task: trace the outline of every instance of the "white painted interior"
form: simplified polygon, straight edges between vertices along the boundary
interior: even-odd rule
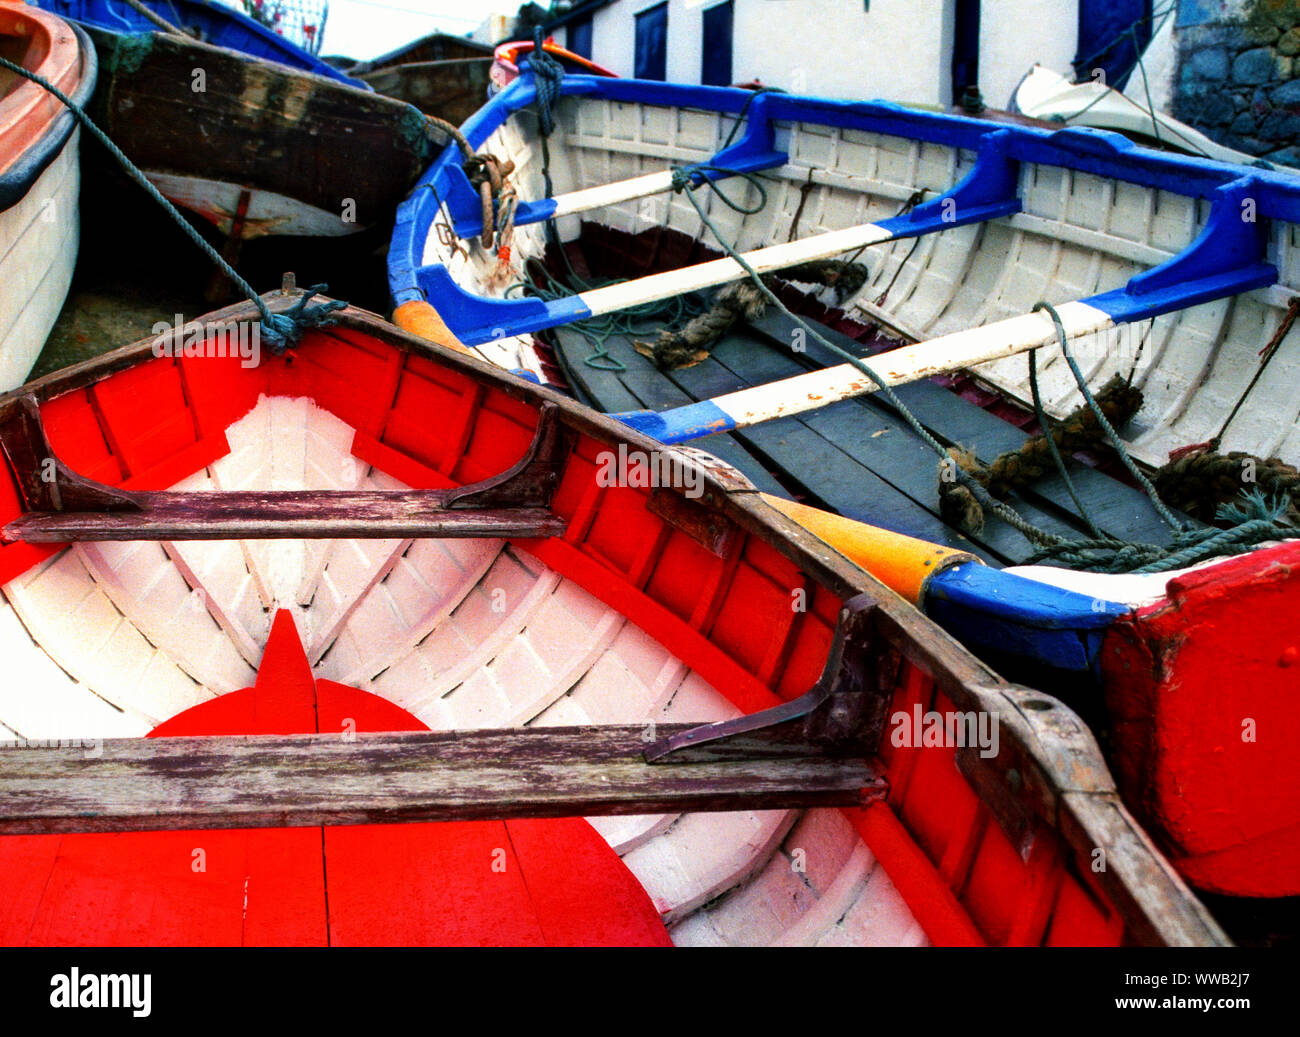
[[[497,539],[495,540],[289,541],[89,544],[72,546],[4,586],[0,600],[0,654],[7,678],[0,683],[0,736],[38,739],[139,736],[185,708],[252,684],[275,609],[290,609],[317,675],[371,691],[407,709],[433,728],[711,721],[739,715],[727,699],[643,630],[526,552]],[[649,893],[677,944],[925,944],[909,909],[867,847],[838,811],[775,811],[590,819]],[[226,430],[232,452],[176,489],[290,489],[390,488],[401,485],[351,456],[353,429],[306,399],[262,398],[252,412]]]
[[[846,309],[866,324],[879,310],[919,339],[930,339],[1028,313],[1040,299],[1057,305],[1120,287],[1132,276],[1173,256],[1192,241],[1206,220],[1207,204],[1178,195],[1046,166],[1027,166],[1021,171],[1021,214],[904,241],[869,247],[861,257],[871,270],[868,282]],[[1275,224],[1267,258],[1280,270],[1279,284],[1080,341],[1073,352],[1094,389],[1118,371],[1143,389],[1146,402],[1129,427],[1132,454],[1157,467],[1174,448],[1210,440],[1252,377],[1261,350],[1272,337],[1300,284],[1300,252],[1293,224]],[[804,238],[890,218],[918,188],[934,194],[951,188],[971,167],[974,156],[946,146],[806,124],[780,127],[777,144],[791,156],[788,165],[764,173],[769,202],[757,215],[742,217],[705,192],[699,196],[724,237],[743,251],[785,243],[809,177],[815,186],[803,204],[795,237]],[[714,154],[731,130],[731,117],[698,111],[569,98],[560,107],[561,129],[551,148],[555,192],[562,193],[662,171],[666,166],[700,161]],[[1300,378],[1300,344],[1288,338],[1230,426],[1221,447],[1300,463],[1300,399],[1291,388]],[[689,200],[670,193],[632,200],[586,216],[635,233],[660,224],[708,238]],[[524,114],[496,132],[483,149],[515,161],[521,199],[543,197],[530,116]],[[422,261],[445,263],[454,278],[474,293],[499,296],[509,281],[480,247],[454,256],[430,233]],[[1040,351],[1040,380],[1047,409],[1064,416],[1081,402],[1076,385],[1056,346]],[[1015,356],[978,367],[980,378],[1019,400],[1029,401],[1026,358]],[[545,245],[536,224],[516,230],[511,278]],[[563,238],[577,236],[578,217],[557,221]],[[748,206],[757,198],[748,188],[734,192]]]
[[[880,315],[921,342],[964,332],[1028,313],[1039,300],[1061,305],[1120,287],[1133,275],[1169,259],[1193,241],[1207,220],[1208,204],[1187,197],[1051,167],[1027,166],[1021,177],[1022,213],[981,224],[868,248],[861,256],[871,274],[860,294],[845,303],[849,315],[867,324]],[[1300,244],[1294,224],[1275,224],[1267,256],[1280,272],[1278,284],[1141,323],[1083,336],[1072,351],[1094,391],[1118,372],[1143,390],[1145,403],[1126,429],[1131,455],[1154,468],[1165,463],[1171,450],[1211,439],[1250,382],[1264,346],[1272,339],[1300,288]],[[743,251],[785,243],[799,210],[798,239],[893,217],[918,187],[930,194],[948,190],[970,170],[975,156],[949,147],[808,124],[781,126],[776,143],[791,156],[788,165],[764,173],[769,203],[755,215],[742,217],[705,191],[699,197],[724,237]],[[729,134],[733,120],[717,113],[568,98],[560,106],[561,129],[550,145],[555,192],[563,193],[647,175],[711,157]],[[1286,339],[1223,437],[1221,448],[1300,463],[1300,339]],[[636,233],[661,224],[714,244],[688,200],[669,194],[629,200],[585,215],[620,230]],[[483,149],[517,162],[516,183],[524,200],[544,196],[530,115],[523,115],[496,132]],[[508,281],[480,247],[454,256],[430,233],[422,262],[443,262],[460,285],[477,294],[498,297]],[[1047,409],[1060,418],[1082,403],[1077,386],[1056,344],[1039,350],[1039,383]],[[1027,359],[1019,354],[979,365],[973,371],[983,382],[1026,405],[1030,400]],[[539,225],[517,229],[511,277],[545,247]],[[1089,592],[1114,601],[1147,600],[1156,589],[1120,581]],[[557,222],[562,238],[576,238],[580,220],[572,216]],[[748,187],[734,191],[738,201],[751,207],[758,198]],[[497,343],[526,351],[532,336]],[[760,410],[780,405],[756,389]],[[804,185],[811,179],[815,187],[801,204]],[[1041,576],[1065,587],[1049,568]]]

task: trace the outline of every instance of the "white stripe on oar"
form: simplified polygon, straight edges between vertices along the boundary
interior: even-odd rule
[[[595,315],[610,313],[741,279],[748,274],[735,259],[723,258],[581,293],[578,298]],[[896,235],[876,224],[865,224],[743,253],[745,260],[759,273],[775,271],[801,263],[830,257],[862,247],[887,241]]]
[[[1055,325],[1046,311],[1018,316],[907,346],[864,359],[867,364],[891,387],[954,371],[1023,352],[1058,341]],[[857,368],[848,363],[713,398],[712,402],[734,419],[738,427],[818,408],[843,399],[876,391],[877,385]],[[1103,311],[1082,301],[1073,301],[1057,307],[1067,338],[1075,338],[1112,327],[1115,321]]]
[[[555,208],[553,216],[557,217],[575,214],[669,191],[673,188],[673,170],[665,170],[620,181],[554,196]]]

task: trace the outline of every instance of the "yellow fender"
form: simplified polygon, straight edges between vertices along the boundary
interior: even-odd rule
[[[432,305],[422,300],[414,300],[398,305],[393,314],[393,322],[402,329],[446,347],[470,355],[479,356],[462,344],[450,330]]]
[[[765,502],[802,526],[918,607],[922,605],[927,582],[936,573],[955,564],[980,561],[977,557],[967,552],[949,548],[876,527],[785,499],[762,494]]]

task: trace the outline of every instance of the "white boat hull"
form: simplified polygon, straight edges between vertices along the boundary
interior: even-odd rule
[[[61,310],[70,285],[79,245],[79,128],[71,134],[56,157],[19,202],[0,213],[0,339],[0,390],[9,390],[23,383],[34,365]]]
[[[228,182],[147,170],[147,176],[163,195],[179,207],[189,210],[209,221],[225,235],[230,235],[238,220],[241,225],[239,237],[243,239],[275,235],[338,237],[350,235],[363,229],[355,220],[349,222],[343,212],[330,212],[275,192],[249,188]],[[239,216],[241,197],[247,190],[248,198],[244,214]]]

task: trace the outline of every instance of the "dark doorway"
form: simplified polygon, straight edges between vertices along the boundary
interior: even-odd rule
[[[733,35],[734,5],[732,0],[704,9],[703,14],[701,76],[702,85],[727,86],[733,82]]]

